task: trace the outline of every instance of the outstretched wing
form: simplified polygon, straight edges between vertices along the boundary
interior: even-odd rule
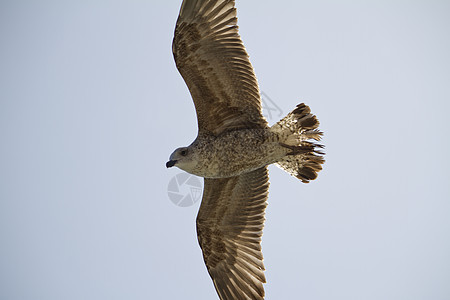
[[[181,7],[175,30],[173,42],[173,52],[176,64],[190,91],[196,108],[199,131],[204,131],[216,135],[226,131],[244,128],[257,128],[266,127],[267,123],[262,115],[260,95],[257,80],[247,53],[238,33],[235,0],[184,0]]]
[[[249,299],[264,299],[264,290],[263,285],[265,281],[263,260],[260,243],[264,224],[264,216],[269,185],[267,168],[263,167],[254,171],[230,178],[212,179],[205,178],[204,194],[197,218],[197,231],[199,243],[202,250],[205,263],[221,300]]]

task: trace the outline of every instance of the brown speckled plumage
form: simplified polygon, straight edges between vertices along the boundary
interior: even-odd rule
[[[249,299],[264,299],[264,266],[260,243],[264,224],[264,213],[267,202],[269,184],[268,179],[267,165],[274,163],[305,183],[315,179],[324,161],[321,146],[315,142],[320,140],[322,133],[317,129],[319,122],[306,105],[300,104],[284,118],[270,128],[261,113],[261,100],[256,77],[238,32],[235,1],[231,0],[183,0],[175,30],[173,42],[173,52],[176,64],[190,91],[196,108],[199,132],[195,141],[189,146],[176,149],[170,157],[167,167],[176,166],[188,172],[205,178],[204,194],[197,218],[197,232],[205,263],[220,299],[224,300]]]

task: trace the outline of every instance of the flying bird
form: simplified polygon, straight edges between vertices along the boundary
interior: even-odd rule
[[[167,168],[175,166],[187,172],[204,178],[204,191],[196,222],[198,239],[206,266],[220,299],[225,300],[248,299],[264,299],[264,289],[265,277],[261,244],[269,186],[267,166],[274,163],[305,183],[316,178],[324,163],[322,145],[318,144],[322,134],[318,129],[319,122],[303,102],[276,124],[270,127],[262,114],[259,88],[253,68],[239,34],[234,0],[183,0],[176,24],[172,48],[177,68],[188,87],[195,105],[198,122],[198,135],[191,145],[176,149],[166,164]]]

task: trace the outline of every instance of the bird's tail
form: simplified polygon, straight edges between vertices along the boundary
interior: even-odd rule
[[[317,173],[322,169],[322,165],[325,161],[323,157],[324,153],[321,150],[324,146],[315,142],[321,140],[322,132],[318,130],[319,122],[314,114],[310,114],[310,108],[301,102],[296,108],[280,121],[271,127],[271,130],[277,134],[279,138],[279,142],[287,151],[286,156],[277,162],[277,165],[306,184],[317,177]]]

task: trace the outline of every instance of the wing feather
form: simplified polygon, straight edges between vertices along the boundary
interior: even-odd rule
[[[234,0],[184,0],[181,7],[175,30],[173,42],[173,52],[176,64],[190,91],[196,108],[199,131],[215,135],[232,130],[246,128],[260,128],[267,127],[267,123],[262,115],[260,95],[257,80],[247,53],[238,32],[235,2]]]
[[[250,299],[264,299],[264,293],[263,283],[265,282],[263,259],[260,243],[264,224],[264,212],[267,205],[268,188],[269,184],[267,168],[263,167],[254,171],[230,178],[212,179],[206,178],[202,203],[197,218],[197,231],[199,243],[202,250],[205,263],[219,296],[221,300]]]

